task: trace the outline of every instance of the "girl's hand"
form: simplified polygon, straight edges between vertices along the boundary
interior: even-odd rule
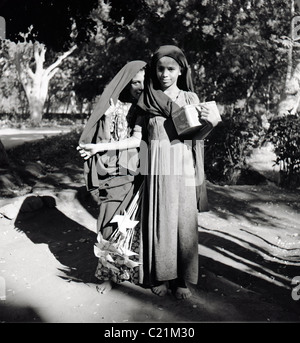
[[[82,157],[86,160],[87,160],[98,152],[105,151],[101,149],[101,143],[95,144],[89,143],[91,144],[84,144],[82,143],[77,146],[77,149]]]
[[[211,123],[214,128],[221,120],[220,114],[218,108],[215,106],[211,106],[204,104],[202,104],[196,107],[199,109],[200,109],[200,118]]]

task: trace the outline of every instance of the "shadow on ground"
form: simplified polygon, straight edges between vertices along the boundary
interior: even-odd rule
[[[254,293],[267,300],[269,304],[277,304],[283,308],[291,311],[291,318],[300,318],[300,311],[299,304],[292,299],[293,286],[292,281],[300,272],[299,191],[285,191],[281,193],[279,188],[271,186],[245,188],[233,187],[227,188],[215,186],[209,188],[209,197],[211,205],[211,214],[204,225],[199,227],[199,250],[200,272],[204,277],[200,282],[200,289],[212,292],[216,290],[224,296],[233,296],[235,292],[244,291]]]
[[[45,206],[41,207],[38,211],[32,211],[32,207],[33,201],[38,197],[33,196],[29,196],[24,200],[14,224],[18,231],[24,232],[31,241],[36,244],[44,243],[48,245],[49,249],[53,255],[66,269],[61,270],[64,272],[66,280],[89,282],[95,281],[94,276],[94,272],[96,268],[97,262],[94,252],[93,247],[96,241],[96,234],[68,217],[55,206],[55,198],[49,196],[39,197],[43,201]]]
[[[0,303],[0,323],[1,321],[8,322],[17,322],[22,323],[27,322],[38,323],[42,323],[43,321],[42,317],[35,310],[29,306],[18,306],[10,304],[4,303]]]
[[[280,188],[271,184],[267,186],[253,186],[249,187],[245,186],[236,186],[224,187],[210,184],[208,188],[208,197],[210,205],[210,210],[220,218],[227,220],[228,218],[233,217],[246,221],[254,225],[270,225],[283,228],[282,225],[283,224],[282,217],[278,216],[278,210],[282,209],[293,212],[294,212],[295,216],[300,209],[299,194],[299,190],[291,190],[283,189],[280,193]],[[276,210],[268,213],[264,212],[268,204],[277,206]]]
[[[283,260],[279,263],[278,261],[273,262],[262,257],[261,248],[252,244],[248,244],[244,247],[240,244],[235,243],[228,234],[226,238],[218,236],[214,231],[199,232],[199,245],[201,241],[201,247],[205,247],[204,252],[199,257],[201,267],[200,274],[205,269],[206,272],[216,275],[220,285],[226,280],[238,287],[257,293],[263,296],[285,305],[292,300],[291,295],[292,288],[291,283],[291,279],[299,274],[299,265],[291,265]],[[206,278],[200,286],[204,290],[212,291],[216,287],[216,283],[211,284]],[[222,292],[226,294],[226,287]],[[223,286],[218,289],[222,291]],[[263,253],[268,254],[265,250]]]
[[[180,321],[230,321],[235,320],[260,321],[269,318],[273,321],[292,321],[300,319],[299,304],[291,298],[291,279],[299,273],[299,248],[284,248],[272,243],[272,239],[268,240],[256,236],[254,228],[257,223],[267,227],[270,234],[284,228],[280,220],[280,214],[275,212],[273,216],[268,216],[259,203],[272,199],[284,207],[290,205],[290,209],[297,212],[298,204],[294,197],[275,199],[273,194],[266,192],[260,195],[253,190],[247,192],[244,188],[240,193],[237,189],[233,192],[217,187],[210,187],[211,216],[229,225],[233,217],[237,219],[241,218],[249,223],[248,232],[245,227],[236,225],[227,231],[213,226],[209,216],[207,227],[199,227],[199,284],[193,287],[193,297],[185,302],[177,301],[171,296],[163,300],[142,288],[124,284],[117,286],[112,297],[119,296],[118,300],[122,309],[131,321],[163,321],[168,322],[170,318]],[[71,281],[96,284],[97,280],[94,276],[97,263],[93,248],[97,235],[76,221],[71,219],[56,207],[55,198],[50,196],[39,197],[29,196],[24,200],[14,224],[17,230],[24,232],[31,241],[36,244],[44,243],[62,266],[60,277],[67,282]],[[97,207],[83,186],[75,190],[77,199],[82,207],[95,218],[97,217]],[[20,310],[25,316],[43,321],[28,309]],[[35,211],[33,205],[37,197],[44,203]],[[279,254],[274,254],[274,249],[285,250]],[[130,307],[123,298],[130,301]]]

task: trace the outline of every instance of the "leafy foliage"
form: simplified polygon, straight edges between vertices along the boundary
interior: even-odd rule
[[[43,1],[30,0],[30,1],[19,0],[9,1],[4,0],[0,2],[0,9],[1,15],[6,19],[7,25],[7,38],[12,41],[18,42],[20,32],[26,32],[29,26],[33,25],[34,31],[37,35],[39,41],[52,49],[57,53],[66,50],[69,46],[69,41],[73,23],[75,20],[78,30],[78,34],[75,42],[79,43],[88,40],[88,31],[94,23],[89,17],[90,12],[97,4],[98,0],[75,0]]]
[[[80,47],[62,66],[51,81],[47,103],[48,111],[61,111],[65,103],[65,110],[74,113],[89,113],[94,102],[117,71],[128,61],[134,59],[150,60],[151,54],[161,44],[176,44],[184,50],[191,67],[196,92],[201,101],[214,100],[226,108],[223,117],[223,122],[216,128],[207,141],[206,160],[208,178],[214,181],[235,183],[241,170],[245,167],[246,158],[261,140],[264,133],[263,120],[270,120],[276,116],[286,76],[288,53],[291,43],[289,36],[290,26],[290,4],[281,0],[271,0],[267,2],[260,0],[179,0],[135,0],[129,1],[107,0],[88,0],[82,15],[72,7],[69,0],[63,0],[61,4],[63,16],[67,12],[72,19],[67,28],[69,41],[75,41]],[[7,74],[2,74],[8,79],[0,81],[0,92],[5,95],[12,82]],[[75,8],[79,1],[75,1]]]
[[[3,113],[8,113],[13,114],[18,113],[18,114],[26,112],[27,108],[26,100],[26,96],[22,86],[18,79],[17,72],[15,68],[12,64],[8,63],[8,59],[2,54],[3,50],[1,50],[0,53],[0,96],[1,100],[0,107],[0,111]]]
[[[174,44],[180,46],[185,52],[192,69],[196,91],[201,100],[214,100],[223,104],[233,104],[243,99],[246,107],[252,110],[258,106],[268,112],[268,116],[273,116],[279,99],[286,64],[287,50],[282,44],[282,37],[289,33],[289,7],[278,0],[272,0],[268,6],[262,1],[226,1],[222,2],[215,0],[206,1],[184,0],[179,1],[171,0],[164,1],[154,0],[123,2],[112,1],[108,3],[103,0],[98,0],[98,7],[91,12],[90,18],[95,22],[95,30],[90,32],[90,40],[82,52],[81,59],[88,59],[88,63],[83,64],[76,74],[79,78],[76,84],[76,93],[80,96],[92,99],[103,90],[104,86],[127,61],[134,59],[142,59],[149,61],[151,54],[160,44]]]
[[[300,185],[300,152],[299,148],[300,144],[300,115],[290,115],[283,117],[274,119],[270,124],[269,130],[266,135],[265,140],[273,143],[274,147],[274,151],[277,157],[276,160],[276,164],[279,165],[281,173],[281,178],[280,182],[282,186],[294,187]]]
[[[255,147],[259,145],[264,135],[264,130],[261,121],[260,116],[256,115],[248,116],[246,121],[245,118],[245,113],[241,110],[236,109],[230,110],[230,108],[224,113],[222,122],[215,128],[207,139],[205,153],[205,162],[207,178],[213,182],[227,184],[236,184],[238,181],[242,171],[248,167],[246,161]]]
[[[271,118],[274,114],[279,98],[285,73],[287,54],[284,37],[289,33],[289,7],[280,0],[271,0],[267,6],[263,1],[243,0],[233,1],[201,0],[168,0],[118,1],[92,0],[87,3],[88,15],[85,8],[80,19],[79,11],[72,8],[67,0],[54,7],[63,9],[62,18],[66,10],[72,13],[73,22],[68,24],[69,35],[68,40],[78,43],[79,48],[68,62],[63,65],[64,72],[51,81],[49,107],[52,103],[68,101],[70,92],[74,92],[73,100],[81,105],[73,110],[79,111],[87,109],[86,103],[94,101],[108,82],[125,63],[133,59],[142,59],[149,62],[151,54],[160,44],[174,44],[179,46],[185,51],[192,70],[196,91],[201,100],[214,100],[223,104],[234,104],[242,100],[249,110],[254,110],[258,105]],[[46,11],[54,12],[49,3]],[[82,26],[82,21],[86,21],[86,26]],[[85,27],[85,35],[80,34]]]

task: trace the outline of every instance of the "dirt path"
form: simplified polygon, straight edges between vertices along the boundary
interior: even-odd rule
[[[300,236],[299,191],[287,192],[273,185],[224,187],[209,184],[210,211],[199,215],[199,251],[200,271],[199,284],[193,288],[193,297],[186,301],[178,301],[171,295],[161,298],[154,295],[148,290],[126,283],[120,285],[104,296],[98,293],[93,273],[97,262],[93,253],[97,208],[87,199],[81,183],[69,183],[68,187],[59,188],[49,187],[35,187],[32,194],[9,199],[0,198],[0,209],[5,208],[10,219],[4,217],[0,219],[0,297],[0,322],[17,322],[22,321],[56,323],[70,322],[109,323],[155,322],[160,323],[188,322],[273,321],[300,321],[300,301],[292,299],[292,293],[295,288],[291,283],[293,278],[300,274]]]

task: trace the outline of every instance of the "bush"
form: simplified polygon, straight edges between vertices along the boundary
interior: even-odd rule
[[[237,184],[244,170],[248,169],[246,161],[255,147],[259,146],[265,133],[260,115],[247,113],[245,110],[235,108],[232,111],[228,110],[222,116],[222,121],[212,132],[208,137],[206,141],[205,154],[205,163],[207,179],[212,182],[220,184]]]
[[[300,185],[300,148],[299,150],[300,142],[300,118],[298,114],[296,115],[290,115],[283,117],[274,119],[271,123],[265,138],[265,141],[270,142],[274,145],[274,152],[276,155],[276,159],[275,163],[280,166],[280,185],[284,187],[293,188]]]

